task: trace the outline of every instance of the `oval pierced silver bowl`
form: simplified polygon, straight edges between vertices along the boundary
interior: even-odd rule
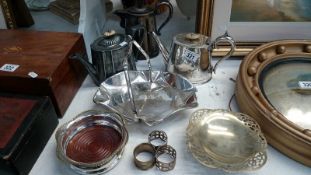
[[[59,127],[55,135],[57,143],[57,155],[60,160],[62,160],[65,165],[77,173],[86,175],[93,174],[102,174],[116,166],[120,159],[121,159],[124,148],[128,140],[128,133],[124,125],[122,117],[114,113],[104,111],[90,110],[91,111],[86,111],[80,114],[75,118]]]
[[[249,171],[259,169],[266,163],[267,157],[266,149],[267,147],[267,143],[265,138],[262,133],[260,128],[256,121],[250,117],[244,114],[231,112],[224,110],[216,110],[200,109],[193,113],[189,122],[186,133],[187,137],[187,145],[194,158],[202,164],[211,168],[218,168],[228,172],[232,172]]]
[[[181,76],[167,72],[155,71],[144,71],[128,71],[130,82],[130,87],[128,87],[124,71],[120,72],[105,80],[100,86],[93,99],[94,103],[100,104],[122,115],[127,121],[132,122],[142,121],[151,126],[159,123],[178,111],[188,108],[197,107],[196,89],[188,80]],[[131,93],[134,101],[131,100]]]

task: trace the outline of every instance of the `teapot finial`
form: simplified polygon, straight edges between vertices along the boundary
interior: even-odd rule
[[[115,30],[109,29],[109,30],[103,33],[103,35],[108,37],[109,36],[115,35],[116,34]]]
[[[185,35],[186,39],[193,41],[191,40],[198,40],[200,38],[200,34],[194,33],[188,33]]]

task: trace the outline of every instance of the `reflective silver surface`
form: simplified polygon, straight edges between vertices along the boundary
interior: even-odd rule
[[[124,72],[118,73],[104,81],[100,86],[93,99],[95,103],[100,104],[122,115],[127,120],[131,122],[140,120],[151,126],[159,123],[173,114],[178,111],[188,108],[197,107],[196,94],[196,88],[186,79],[178,75],[166,72],[156,71],[151,71],[152,82],[149,78],[150,76],[149,71],[128,71],[131,84],[132,92],[136,109],[136,113],[131,109],[133,105],[132,104],[129,96],[128,89],[125,77]]]
[[[122,117],[114,113],[104,111],[90,110],[91,111],[86,111],[80,114],[75,118],[59,127],[55,135],[57,146],[56,150],[58,158],[69,168],[77,173],[85,175],[94,174],[102,174],[108,171],[117,165],[121,158],[126,144],[128,140],[128,133],[125,127]],[[80,153],[73,152],[73,154],[87,153],[82,155],[79,160],[71,158],[70,151],[70,146],[76,147]],[[99,139],[103,133],[98,130],[101,126],[105,133],[105,139]],[[97,161],[91,161],[85,162],[89,158],[93,159]],[[119,137],[115,138],[112,136],[118,133]],[[112,145],[117,140],[118,144]],[[75,140],[76,136],[81,140]],[[103,149],[100,145],[106,145]],[[91,131],[92,133],[87,133],[87,131]]]
[[[186,133],[187,135],[187,144],[190,151],[194,157],[196,159],[202,164],[208,167],[215,168],[219,168],[229,172],[244,171],[254,170],[263,166],[266,162],[267,157],[266,152],[267,143],[262,133],[258,124],[251,118],[245,114],[229,112],[225,110],[215,110],[201,109],[193,113],[189,122]]]
[[[105,32],[104,35],[96,39],[91,45],[92,64],[89,62],[87,58],[77,53],[72,56],[71,58],[79,60],[84,66],[95,83],[98,87],[102,81],[116,73],[120,72],[124,70],[123,64],[124,60],[128,62],[128,70],[136,70],[135,60],[136,60],[132,51],[132,45],[133,41],[131,37],[123,34],[119,34],[115,33],[112,29],[111,31]]]
[[[204,83],[208,81],[212,78],[212,72],[215,72],[218,64],[222,61],[230,57],[233,53],[235,49],[235,43],[233,39],[226,32],[224,35],[217,37],[214,41],[210,41],[209,37],[200,34],[194,33],[186,33],[178,34],[173,38],[173,42],[170,53],[161,42],[159,37],[153,32],[153,37],[159,46],[167,67],[167,71],[181,75],[187,78],[190,82],[199,84]],[[230,49],[228,53],[224,57],[220,58],[214,66],[213,66],[211,62],[212,58],[212,51],[220,42],[225,42],[230,45]]]
[[[263,78],[262,85],[263,91],[266,97],[272,105],[290,121],[305,129],[311,129],[311,110],[310,106],[311,102],[311,62],[290,62],[287,64],[280,64],[273,66],[265,72],[265,76]],[[305,82],[305,87],[302,83]]]

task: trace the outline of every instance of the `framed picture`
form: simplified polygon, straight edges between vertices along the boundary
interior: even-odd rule
[[[261,0],[257,1],[251,0],[200,0],[198,4],[197,23],[197,32],[207,35],[213,38],[223,34],[226,30],[238,42],[238,46],[235,55],[245,55],[259,45],[266,42],[285,39],[311,39],[311,0]],[[225,46],[215,50],[216,55],[222,55],[227,49]]]
[[[13,13],[11,1],[5,0],[0,0],[0,29],[5,29],[10,28],[8,29],[16,28],[16,24]]]

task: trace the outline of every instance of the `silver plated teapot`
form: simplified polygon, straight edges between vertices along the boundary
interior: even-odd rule
[[[222,61],[230,57],[234,51],[235,47],[235,43],[233,39],[227,34],[227,32],[223,35],[218,37],[212,42],[208,36],[195,33],[189,33],[177,34],[173,39],[172,48],[170,54],[168,51],[163,45],[158,37],[154,31],[152,35],[158,44],[164,58],[167,67],[167,71],[172,73],[176,73],[185,77],[192,83],[199,84],[207,82],[212,79],[212,71],[214,74],[218,64]],[[213,66],[211,62],[212,58],[212,50],[221,42],[228,42],[231,47],[230,51],[223,57],[219,59],[215,65]]]
[[[131,48],[133,41],[132,37],[124,34],[119,34],[112,30],[104,33],[104,35],[96,39],[91,45],[92,63],[88,62],[86,58],[78,54],[72,56],[73,59],[78,59],[84,66],[93,80],[95,84],[99,86],[104,80],[110,77],[115,74],[124,70],[124,61],[126,60],[128,64],[128,70],[136,70],[135,59],[134,55]],[[136,47],[141,47],[137,44],[135,44]]]

